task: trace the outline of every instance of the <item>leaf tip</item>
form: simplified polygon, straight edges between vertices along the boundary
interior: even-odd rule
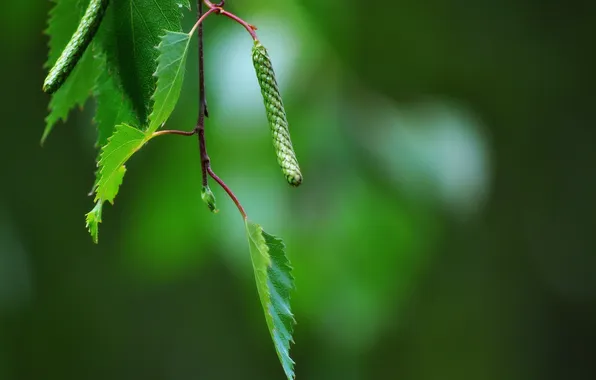
[[[40,146],[43,147],[52,129],[52,127],[48,125],[44,130],[44,131],[40,140]]]
[[[84,216],[86,216],[86,227],[90,234],[94,243],[98,245],[98,237],[99,223],[101,223],[101,216],[103,203],[100,199],[96,204],[92,210]]]

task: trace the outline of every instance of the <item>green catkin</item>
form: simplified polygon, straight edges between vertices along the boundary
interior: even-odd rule
[[[285,112],[282,100],[275,77],[275,74],[267,51],[259,41],[255,41],[252,52],[252,58],[263,98],[267,116],[273,139],[273,143],[276,153],[278,162],[289,184],[296,186],[300,185],[303,179],[295,153],[292,144]]]
[[[91,0],[75,32],[50,71],[44,82],[43,91],[50,94],[56,92],[64,83],[80,59],[96,33],[101,23],[101,21],[109,4],[109,0]]]

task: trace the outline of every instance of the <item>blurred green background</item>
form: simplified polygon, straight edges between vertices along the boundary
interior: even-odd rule
[[[251,42],[243,29],[226,19],[214,17],[206,22],[207,89],[210,112],[206,134],[214,169],[235,190],[253,220],[285,240],[294,267],[297,287],[292,303],[298,322],[293,350],[298,379],[456,379],[461,380],[596,379],[596,43],[596,1],[485,0],[404,0],[364,2],[332,0],[228,1],[228,8],[259,27],[259,34],[275,63],[305,181],[299,189],[289,188],[278,170],[250,57]],[[94,179],[93,101],[56,128],[43,148],[39,144],[49,97],[41,92],[47,38],[43,33],[50,1],[5,1],[0,14],[2,84],[1,111],[4,133],[0,139],[0,380],[50,379],[284,379],[258,302],[242,221],[232,203],[213,185],[221,212],[213,216],[200,201],[200,165],[196,139],[171,136],[155,139],[133,158],[115,206],[105,208],[98,247],[92,243],[84,226],[84,214],[94,206],[88,194]],[[190,61],[183,96],[168,127],[191,130],[196,118],[196,61]],[[185,30],[193,23],[194,13],[185,15]]]

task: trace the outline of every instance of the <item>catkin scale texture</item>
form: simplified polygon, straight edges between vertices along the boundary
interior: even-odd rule
[[[292,144],[287,119],[279,89],[275,78],[275,74],[267,51],[259,41],[255,41],[252,52],[252,57],[257,77],[260,87],[272,136],[278,163],[289,184],[296,186],[302,184],[302,176],[296,156]]]
[[[96,33],[101,23],[101,21],[109,4],[109,0],[91,0],[75,32],[50,71],[44,82],[43,88],[44,92],[52,94],[58,90],[66,80],[80,59]]]

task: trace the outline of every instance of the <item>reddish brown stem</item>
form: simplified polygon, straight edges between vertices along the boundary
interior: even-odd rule
[[[206,168],[209,174],[226,192],[233,201],[237,207],[242,216],[245,220],[247,219],[247,215],[244,209],[238,199],[229,187],[214,173],[210,165]]]
[[[210,164],[210,160],[207,152],[204,133],[205,126],[206,104],[204,65],[203,29],[203,25],[199,21],[205,18],[210,12],[214,12],[217,8],[211,8],[205,13],[203,13],[203,4],[201,0],[197,0],[197,4],[198,20],[196,24],[198,27],[198,60],[199,82],[199,111],[197,123],[195,130],[198,136],[201,163],[202,179],[202,184],[205,188],[208,184],[207,168]]]
[[[193,35],[196,30],[209,15],[213,13],[221,13],[222,9],[218,7],[213,7],[208,10],[208,11],[201,15],[191,30],[189,34],[191,36]],[[201,5],[201,11],[202,9],[202,3]]]
[[[235,21],[244,27],[248,32],[254,40],[259,40],[255,32],[256,27],[248,23],[239,17],[232,13],[227,11],[222,8],[226,2],[222,1],[218,4],[214,4],[207,0],[203,0],[209,9],[209,11],[215,10],[218,14],[223,15]]]

